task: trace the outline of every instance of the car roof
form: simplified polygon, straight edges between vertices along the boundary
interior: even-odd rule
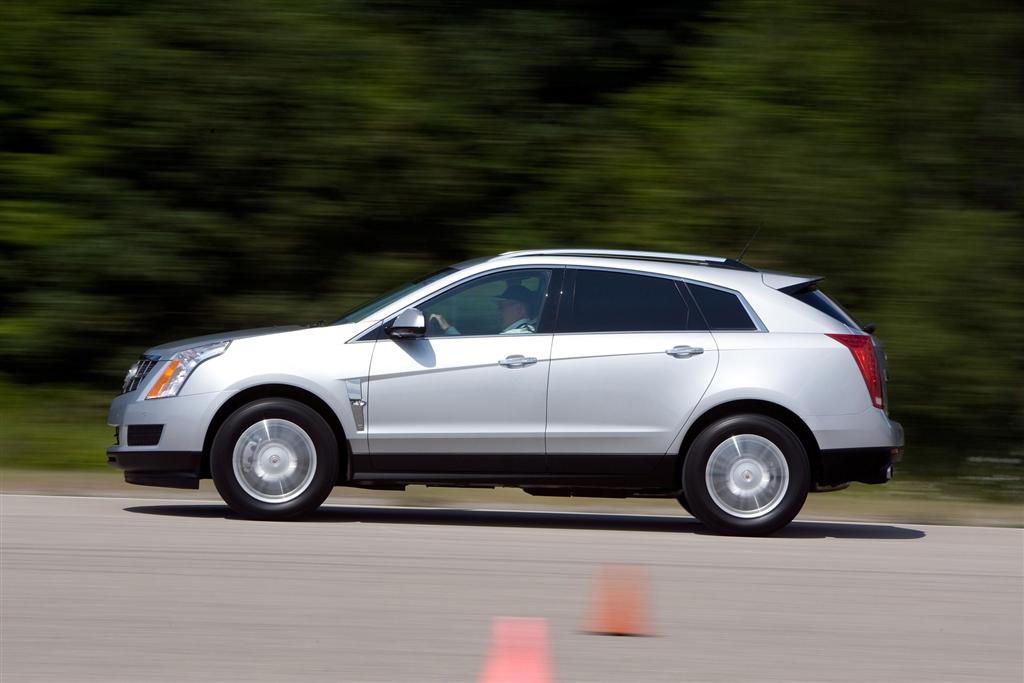
[[[517,265],[557,265],[625,270],[703,281],[723,287],[737,289],[744,285],[761,284],[761,272],[750,266],[730,258],[665,252],[595,249],[544,249],[513,251],[456,264],[454,268],[479,272],[493,270],[496,266]]]
[[[753,272],[755,269],[737,260],[724,257],[687,254],[681,253],[644,251],[601,249],[537,249],[505,252],[489,260],[520,258],[534,256],[570,256],[590,258],[602,258],[694,264]]]

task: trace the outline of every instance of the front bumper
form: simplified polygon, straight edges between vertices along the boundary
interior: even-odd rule
[[[124,451],[117,446],[107,449],[107,463],[125,472],[125,481],[134,484],[179,488],[198,489],[202,464],[202,451]]]
[[[229,397],[230,392],[218,392],[182,395],[161,399],[145,400],[140,390],[118,396],[112,401],[107,420],[108,425],[118,428],[117,443],[122,445],[122,449],[130,445],[128,427],[164,425],[157,442],[160,451],[202,451],[207,429],[217,409]]]
[[[116,429],[115,445],[107,449],[107,460],[110,465],[125,471],[125,481],[133,484],[198,489],[199,479],[210,475],[204,470],[202,454],[207,429],[216,410],[225,398],[224,393],[219,392],[184,395],[171,398],[148,400],[138,390],[117,396],[111,405],[107,423]]]

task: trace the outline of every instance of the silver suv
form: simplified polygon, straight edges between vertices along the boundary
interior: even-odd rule
[[[732,259],[677,254],[579,249],[522,251],[458,264],[367,303],[330,325],[250,330],[185,340],[151,348],[131,367],[108,415],[118,437],[107,458],[133,484],[193,488],[208,477],[231,508],[247,518],[290,519],[316,510],[336,485],[393,490],[412,484],[485,487],[514,486],[534,495],[673,498],[715,532],[769,534],[792,521],[810,492],[841,489],[851,482],[884,483],[902,454],[903,429],[887,416],[884,354],[876,340],[818,288],[819,279],[759,271]]]

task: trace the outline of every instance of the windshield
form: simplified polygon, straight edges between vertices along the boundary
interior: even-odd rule
[[[419,288],[457,271],[457,269],[450,267],[430,274],[416,281],[404,284],[374,299],[368,301],[349,311],[332,324],[344,324],[358,322],[367,318],[381,309]]]

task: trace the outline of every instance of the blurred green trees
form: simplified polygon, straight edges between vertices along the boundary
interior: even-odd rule
[[[234,327],[330,318],[359,300],[445,262],[515,248],[580,245],[736,254],[758,226],[763,228],[746,259],[757,267],[828,275],[827,289],[863,320],[875,322],[891,356],[893,412],[908,426],[911,454],[930,451],[947,471],[971,454],[1020,457],[1024,432],[1024,11],[1012,0],[919,3],[723,0],[688,3],[422,3],[309,0],[297,2],[12,2],[0,4],[0,370],[13,382],[87,383],[115,392],[121,373],[142,348],[162,340]]]

